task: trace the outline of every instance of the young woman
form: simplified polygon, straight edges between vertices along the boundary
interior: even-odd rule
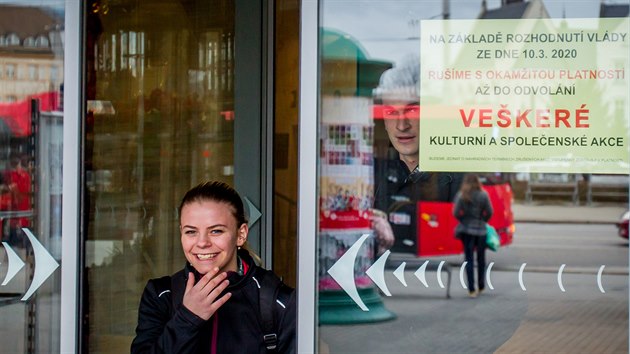
[[[248,227],[241,198],[233,188],[223,182],[207,182],[194,187],[185,194],[180,206],[180,231],[182,248],[188,263],[183,269],[172,276],[149,280],[141,298],[136,335],[130,348],[133,353],[295,353],[295,291],[282,284],[274,274],[257,266],[249,252],[245,249],[248,233]]]
[[[455,197],[453,213],[456,218],[459,222],[456,229],[456,237],[460,238],[463,243],[466,265],[466,271],[468,283],[469,296],[474,298],[485,289],[485,273],[486,223],[493,214],[493,209],[487,194],[483,189],[480,181],[476,174],[467,174],[464,179],[459,191]],[[474,254],[475,248],[477,255],[477,280],[478,292],[475,287],[474,266]]]

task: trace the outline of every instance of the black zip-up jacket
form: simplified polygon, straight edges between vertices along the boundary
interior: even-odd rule
[[[165,278],[149,280],[145,288],[140,302],[136,335],[131,346],[131,353],[200,353],[221,354],[226,353],[259,354],[268,353],[263,340],[263,333],[259,303],[259,286],[262,281],[264,272],[271,272],[255,265],[252,259],[247,252],[240,250],[238,255],[248,265],[246,274],[242,276],[232,272],[228,277],[230,284],[225,292],[232,292],[231,298],[207,321],[201,319],[182,305],[182,301],[190,266],[172,275],[172,290],[164,289]],[[277,353],[295,353],[295,325],[296,321],[295,300],[295,291],[293,290],[288,300],[274,303],[278,341]]]
[[[397,158],[388,160],[378,159],[375,162],[375,179],[376,183],[375,202],[374,207],[385,212],[393,212],[399,205],[411,202],[414,203],[420,201],[431,201],[452,202],[463,180],[463,173],[439,172],[410,171],[405,163],[401,160]]]
[[[421,171],[417,168],[413,171],[409,171],[407,165],[399,158],[396,150],[390,147],[388,159],[375,159],[375,196],[374,207],[387,213],[389,221],[395,236],[395,242],[390,251],[416,254],[419,250],[417,242],[419,235],[416,229],[417,221],[417,201],[452,202],[461,184],[463,173],[443,172],[431,172]]]

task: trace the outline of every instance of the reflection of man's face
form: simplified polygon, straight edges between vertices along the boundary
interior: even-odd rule
[[[418,102],[388,100],[383,102],[382,111],[385,129],[392,144],[399,153],[401,159],[406,163],[411,171],[416,167],[418,161],[419,147],[419,142],[418,138],[419,132],[419,106]]]

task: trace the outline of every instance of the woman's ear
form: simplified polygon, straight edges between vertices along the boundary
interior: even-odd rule
[[[248,235],[248,231],[249,231],[247,223],[243,223],[239,228],[237,232],[237,238],[236,245],[239,247],[243,246],[247,240]]]

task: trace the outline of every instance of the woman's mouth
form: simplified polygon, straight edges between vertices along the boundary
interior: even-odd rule
[[[196,254],[196,257],[200,260],[207,260],[215,258],[217,255],[217,253],[213,253],[209,254]]]

